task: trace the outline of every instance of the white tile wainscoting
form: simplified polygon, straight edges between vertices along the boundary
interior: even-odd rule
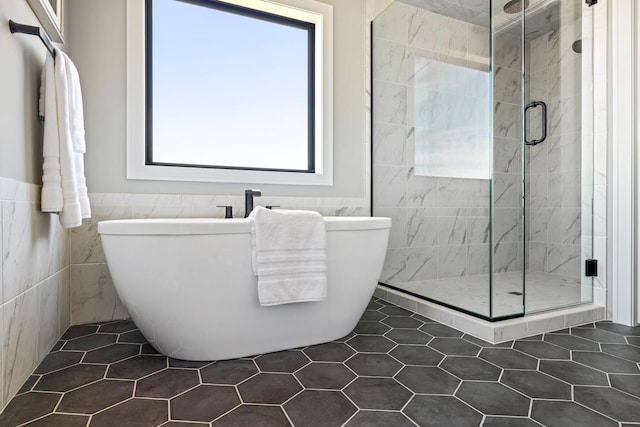
[[[69,326],[70,322],[70,308],[69,243],[68,232],[60,227],[58,216],[39,212],[40,186],[0,177],[0,251],[2,255],[0,266],[0,328],[2,340],[0,344],[0,408],[4,407]]]

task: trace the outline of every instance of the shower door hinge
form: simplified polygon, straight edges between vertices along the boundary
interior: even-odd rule
[[[585,262],[585,276],[588,277],[596,277],[598,274],[598,263],[597,259],[586,259]]]
[[[586,0],[586,4],[590,7],[596,4],[597,4],[598,0]]]

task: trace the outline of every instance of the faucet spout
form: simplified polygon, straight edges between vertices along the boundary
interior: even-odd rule
[[[246,219],[252,210],[253,210],[254,204],[253,198],[261,196],[261,190],[257,189],[248,189],[250,190],[245,190],[245,212],[244,216]]]

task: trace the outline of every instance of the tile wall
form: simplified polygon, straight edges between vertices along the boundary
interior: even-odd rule
[[[494,59],[493,94],[494,98],[493,123],[494,138],[493,143],[493,199],[494,273],[523,270],[522,217],[521,213],[522,197],[522,147],[521,142],[522,126],[521,111],[522,107],[521,96],[522,91],[521,72],[522,56],[521,37],[512,35],[507,32],[494,35]]]
[[[0,350],[0,409],[4,406],[16,393],[33,370],[50,350],[70,324],[69,309],[70,304],[69,289],[69,245],[68,232],[61,228],[57,216],[39,212],[40,186],[0,177],[0,249],[2,256],[0,267],[0,327],[2,339]]]

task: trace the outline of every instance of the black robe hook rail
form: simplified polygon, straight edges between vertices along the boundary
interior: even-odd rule
[[[54,58],[56,57],[55,49],[52,43],[42,28],[36,26],[32,26],[16,23],[10,19],[9,21],[10,33],[22,33],[32,35],[37,35],[45,45],[47,49]]]

